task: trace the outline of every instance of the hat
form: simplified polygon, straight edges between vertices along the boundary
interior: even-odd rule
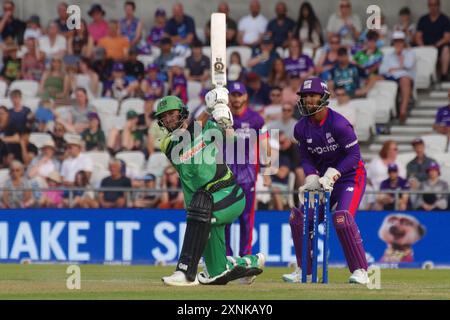
[[[404,32],[402,31],[394,31],[392,36],[392,40],[405,40],[406,36]]]
[[[414,146],[418,144],[424,144],[424,143],[423,139],[419,138],[415,138],[411,143],[413,147]]]
[[[123,72],[124,70],[124,64],[120,62],[116,62],[115,64],[114,62],[113,69],[112,71],[119,72]]]
[[[184,68],[185,66],[185,59],[182,57],[176,57],[168,61],[166,65],[169,67],[177,67]]]
[[[46,177],[48,179],[58,183],[61,183],[61,179],[62,180],[60,175],[57,171],[53,171],[49,173]]]
[[[230,93],[230,94],[235,93],[239,93],[242,95],[246,94],[247,92],[245,85],[241,82],[233,82],[229,84],[228,89]]]
[[[154,70],[159,71],[159,68],[157,64],[153,63],[151,64],[149,64],[146,69],[146,72]]]
[[[139,116],[137,112],[133,110],[129,110],[126,114],[126,118],[127,120],[138,117]]]
[[[48,147],[55,149],[56,147],[54,142],[53,139],[49,139],[43,143],[40,148],[42,149]]]
[[[397,164],[393,163],[392,163],[388,165],[388,173],[391,172],[398,172],[398,168]]]
[[[81,136],[77,134],[65,134],[64,136],[64,140],[70,145],[77,145],[81,147],[82,147],[83,143]]]
[[[430,163],[426,170],[428,173],[431,170],[438,170],[436,171],[440,172],[440,167],[438,163],[433,161],[433,162]]]
[[[39,25],[40,25],[40,17],[37,15],[31,15],[28,20],[27,22],[32,23]]]
[[[138,180],[147,182],[150,181],[156,181],[156,176],[153,174],[149,173],[142,176],[137,179]]]
[[[158,16],[166,16],[166,11],[162,8],[158,8],[155,12],[155,17]]]
[[[94,12],[98,11],[102,13],[102,15],[105,15],[105,12],[100,4],[93,4],[88,12],[88,15],[91,16]]]
[[[299,92],[297,92],[297,94],[302,95],[302,94],[313,93],[324,95],[326,93],[328,93],[328,88],[326,83],[322,81],[319,77],[313,77],[304,81],[301,87]]]
[[[98,119],[96,120],[100,121],[99,115],[95,112],[89,112],[87,116],[87,117],[89,120],[94,119]]]

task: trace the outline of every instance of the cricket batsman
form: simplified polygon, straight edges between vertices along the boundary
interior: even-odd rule
[[[270,156],[270,150],[268,134],[264,126],[264,120],[259,114],[248,107],[248,97],[245,85],[240,82],[233,82],[228,85],[230,102],[230,107],[233,117],[233,126],[235,134],[234,161],[229,165],[236,179],[237,184],[243,189],[246,199],[246,205],[242,214],[239,218],[240,226],[240,237],[239,256],[243,256],[251,254],[252,250],[252,236],[254,224],[255,204],[255,188],[257,176],[260,168],[259,148],[263,148],[267,155]],[[233,254],[230,244],[230,224],[226,228],[226,233],[227,255],[232,256]],[[264,185],[269,186],[271,181],[269,175],[263,175]],[[253,133],[255,139],[250,139]]]
[[[225,225],[230,224],[241,215],[246,205],[245,196],[242,189],[236,184],[233,174],[224,161],[219,161],[219,148],[211,138],[211,132],[215,130],[225,134],[233,134],[232,129],[233,119],[228,104],[228,89],[221,87],[208,92],[206,99],[207,103],[206,111],[201,114],[196,121],[188,122],[188,109],[177,96],[167,96],[161,99],[157,106],[156,116],[159,126],[167,130],[168,134],[161,143],[161,151],[165,153],[178,172],[183,190],[187,214],[186,229],[182,248],[175,272],[170,276],[163,277],[162,281],[167,285],[176,286],[192,286],[200,284],[213,285],[223,285],[231,281],[241,278],[252,278],[261,273],[265,258],[263,254],[249,255],[239,258],[227,258],[225,243]],[[204,257],[205,269],[197,275],[198,264],[202,256]],[[216,121],[209,120],[210,116]],[[197,127],[201,124],[200,131]]]
[[[298,142],[302,158],[302,166],[305,172],[305,184],[299,188],[299,200],[301,204],[299,209],[293,207],[290,217],[290,224],[298,266],[301,266],[302,250],[302,243],[301,238],[303,226],[303,217],[305,213],[303,208],[305,191],[310,190],[310,207],[313,208],[314,191],[325,190],[331,191],[330,208],[335,209],[332,213],[332,220],[345,255],[349,269],[352,274],[349,279],[350,283],[368,284],[369,280],[367,273],[368,266],[360,233],[354,219],[359,204],[365,191],[366,181],[366,173],[362,159],[358,142],[353,127],[343,116],[327,107],[329,95],[328,86],[317,77],[306,79],[298,92],[299,98],[297,105],[302,116],[295,126],[294,131],[294,136]],[[297,269],[294,273],[284,275],[283,280],[287,282],[299,282],[301,278],[301,271],[311,275],[311,254],[308,254],[308,270]],[[312,218],[312,209],[308,214],[310,221],[309,226],[313,227]],[[323,221],[323,206],[321,206],[319,220]],[[307,247],[311,248],[311,237]]]

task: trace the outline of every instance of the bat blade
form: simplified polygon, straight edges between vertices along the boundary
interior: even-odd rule
[[[211,16],[211,37],[210,41],[211,45],[211,69],[212,83],[214,87],[225,87],[227,82],[226,75],[226,15],[223,13],[213,13]]]

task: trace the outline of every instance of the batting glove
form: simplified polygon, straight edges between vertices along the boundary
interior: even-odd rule
[[[224,104],[218,103],[220,104],[216,104],[214,110],[212,111],[212,115],[213,119],[217,122],[220,127],[224,129],[232,128],[233,126],[233,117],[231,112],[228,106]]]
[[[335,183],[340,177],[341,175],[339,171],[335,169],[330,167],[331,168],[328,168],[324,175],[319,180],[319,182],[323,189],[327,191],[332,191]]]
[[[312,207],[314,202],[314,192],[318,191],[319,190],[321,186],[319,182],[319,177],[318,175],[312,174],[313,175],[308,175],[305,180],[305,184],[298,189],[299,191],[299,202],[303,205],[304,205],[305,199],[305,192],[307,191],[311,191],[309,197],[309,206]]]
[[[207,105],[206,112],[211,115],[212,115],[214,109],[219,105],[223,105],[228,106],[228,97],[229,91],[224,87],[218,87],[208,92],[205,97],[206,107]]]

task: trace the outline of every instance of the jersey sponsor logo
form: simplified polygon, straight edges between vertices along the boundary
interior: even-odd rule
[[[206,147],[206,143],[203,141],[200,142],[200,143],[180,155],[180,160],[181,162],[185,162],[190,159],[194,156],[204,148]]]
[[[351,143],[346,145],[345,148],[346,149],[350,148],[351,147],[352,147],[358,143],[358,140],[356,140],[352,142]]]
[[[310,147],[308,147],[308,151],[312,154],[317,154],[319,155],[325,153],[332,152],[336,151],[339,147],[339,144],[333,144],[325,147],[322,147],[318,146],[314,148]]]
[[[335,141],[330,132],[327,132],[326,135],[327,142],[330,144],[335,143]]]
[[[346,190],[346,191],[351,192],[355,191],[354,190],[354,188],[352,187],[348,187]]]

